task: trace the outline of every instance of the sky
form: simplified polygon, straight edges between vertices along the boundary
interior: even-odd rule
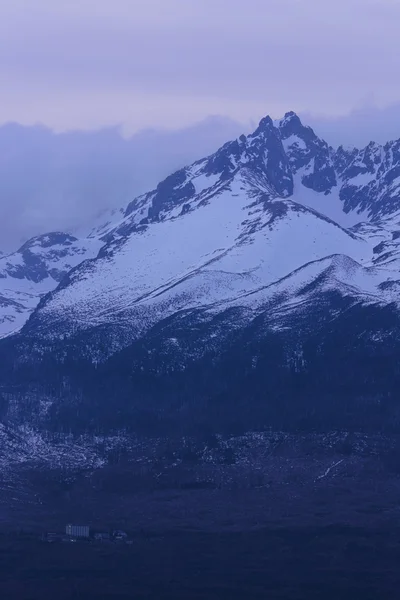
[[[332,145],[365,145],[372,139],[381,142],[400,137],[400,36],[400,0],[0,0],[0,250],[10,250],[31,236],[54,229],[71,229],[83,220],[88,221],[108,207],[124,205],[138,193],[147,190],[172,171],[217,149],[222,143],[252,129],[266,113],[277,119],[290,109],[295,111]],[[3,125],[12,122],[25,126]]]
[[[2,92],[0,122],[13,120],[26,124],[41,122],[55,129],[92,128],[120,123],[131,132],[147,127],[181,127],[215,114],[227,116],[244,123],[268,113],[278,117],[288,110],[323,115],[343,115],[366,102],[380,108],[400,101],[400,92],[397,75],[400,70],[399,0],[217,0],[11,0],[0,0],[0,81]]]
[[[47,127],[12,124],[0,125],[0,251],[11,253],[30,237],[51,231],[67,231],[81,235],[88,234],[94,223],[106,209],[123,208],[137,195],[154,188],[158,182],[179,168],[213,152],[228,140],[238,137],[243,131],[242,125],[228,118],[220,117],[208,117],[197,124],[179,129],[166,130],[148,129],[140,131],[127,139],[116,126],[92,131],[75,131],[56,133]]]

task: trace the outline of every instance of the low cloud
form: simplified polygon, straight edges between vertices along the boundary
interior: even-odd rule
[[[89,227],[92,220],[106,209],[124,206],[137,195],[150,189],[171,172],[215,150],[226,141],[242,134],[246,126],[224,117],[211,117],[191,127],[177,130],[145,130],[129,138],[124,137],[118,128],[111,128],[90,132],[79,131],[57,134],[44,127],[26,127],[11,123],[0,128],[0,251],[10,251],[30,237],[52,230],[72,231],[85,225]]]
[[[391,140],[400,139],[400,102],[386,107],[382,108],[367,104],[359,108],[352,111],[347,115],[336,117],[322,116],[317,116],[307,113],[301,115],[303,121],[313,127],[318,135],[323,138],[333,146],[346,145],[360,147],[364,147],[371,141],[383,144]]]
[[[28,238],[45,232],[57,230],[72,231],[84,229],[106,209],[124,207],[137,195],[151,189],[163,178],[175,170],[213,152],[225,142],[255,128],[256,122],[243,124],[226,117],[214,116],[189,127],[174,130],[146,129],[129,137],[122,135],[120,127],[105,128],[95,131],[75,131],[59,134],[43,126],[30,127],[10,123],[0,127],[0,250],[11,251]],[[332,117],[300,113],[303,122],[312,126],[318,135],[335,147],[340,145],[364,147],[371,140],[381,143],[400,138],[400,102],[383,109],[366,102],[362,107],[344,116]],[[281,117],[282,113],[275,113],[273,118]]]

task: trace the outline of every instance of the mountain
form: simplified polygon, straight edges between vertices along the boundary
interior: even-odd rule
[[[23,281],[30,291],[34,282],[40,302],[18,334],[3,340],[0,346],[4,418],[41,428],[76,432],[125,430],[150,433],[206,429],[273,427],[278,428],[397,428],[399,419],[397,397],[400,371],[397,358],[400,347],[399,295],[400,219],[400,142],[368,145],[364,150],[332,148],[290,112],[280,121],[264,117],[255,132],[225,144],[218,151],[167,177],[153,190],[134,199],[125,209],[108,214],[80,241],[66,237],[54,247],[40,237],[7,261],[7,281]]]
[[[109,127],[92,131],[69,131],[57,133],[43,126],[25,126],[14,123],[0,125],[0,208],[1,238],[0,247],[7,252],[14,250],[17,244],[46,231],[67,231],[76,237],[83,224],[88,225],[97,218],[99,212],[127,204],[131,198],[148,190],[171,172],[215,150],[226,140],[241,134],[243,125],[226,118],[214,116],[186,128],[175,130],[142,130],[128,137],[124,135],[119,127]]]
[[[71,269],[81,263],[83,259],[96,256],[101,246],[98,239],[79,239],[63,232],[52,232],[29,240],[16,252],[0,256],[0,338],[20,329],[45,294],[54,289]]]
[[[391,302],[398,269],[395,257],[397,222],[390,203],[394,193],[396,165],[383,153],[357,152],[334,151],[303,124],[293,112],[277,123],[266,117],[253,134],[228,143],[213,155],[175,173],[159,184],[155,190],[136,199],[126,208],[119,223],[94,232],[104,243],[97,257],[73,270],[57,289],[43,301],[32,318],[26,331],[46,339],[63,336],[71,339],[82,331],[97,332],[101,327],[103,336],[120,337],[120,347],[141,335],[159,320],[183,310],[206,307],[219,313],[228,306],[246,307],[249,315],[261,310],[267,298],[282,294],[293,297],[304,284],[329,270],[331,289],[342,289],[360,298]],[[373,203],[371,187],[380,189],[377,205]],[[366,218],[370,220],[370,226],[348,226]],[[390,170],[382,175],[382,164],[389,164]],[[365,183],[367,168],[371,182]],[[392,246],[390,262],[386,250]]]

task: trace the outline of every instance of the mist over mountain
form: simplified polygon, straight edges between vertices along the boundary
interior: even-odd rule
[[[394,103],[384,107],[378,107],[372,102],[367,101],[346,114],[338,116],[320,116],[307,111],[301,113],[302,119],[315,129],[319,136],[326,140],[329,144],[336,147],[340,145],[349,146],[363,147],[372,141],[382,144],[400,137],[400,103]]]
[[[38,529],[45,522],[56,528],[73,515],[102,527],[122,515],[124,527],[170,528],[174,513],[180,527],[213,528],[250,527],[265,525],[320,523],[397,523],[400,417],[400,140],[354,148],[331,146],[292,111],[278,121],[265,115],[251,133],[227,140],[215,151],[165,176],[148,191],[83,223],[81,217],[76,232],[50,231],[26,240],[16,251],[0,255],[0,514],[17,525],[30,518]],[[238,507],[233,519],[225,520],[228,503]],[[359,505],[368,507],[363,518]]]
[[[30,237],[54,230],[74,232],[76,228],[87,226],[104,210],[125,205],[137,195],[146,191],[171,172],[216,149],[228,139],[234,138],[243,133],[244,126],[226,117],[210,117],[188,128],[175,130],[143,130],[128,138],[123,135],[120,127],[103,129],[96,131],[74,131],[57,134],[44,126],[28,127],[13,123],[0,126],[0,248],[4,251],[14,250]]]
[[[320,426],[352,427],[358,422],[367,428],[397,427],[397,352],[400,347],[399,279],[400,241],[400,139],[381,145],[373,142],[360,149],[331,146],[291,111],[278,121],[265,116],[251,134],[227,141],[215,152],[167,176],[151,190],[102,215],[79,237],[56,231],[30,239],[17,251],[0,258],[1,297],[0,328],[1,378],[10,400],[5,403],[5,413],[11,421],[64,431],[107,431],[122,427],[138,432],[178,427],[185,429],[200,418],[206,427],[223,428],[236,419],[251,428],[258,423],[272,427]],[[367,404],[361,413],[358,399]],[[234,366],[235,377],[225,377]],[[337,393],[333,404],[326,397]]]
[[[44,126],[21,126],[13,122],[0,126],[0,248],[3,252],[14,250],[29,238],[50,231],[63,230],[73,234],[90,225],[103,211],[128,204],[134,197],[153,187],[171,172],[213,152],[227,140],[233,139],[255,127],[249,124],[243,124],[222,116],[211,116],[196,124],[182,129],[146,129],[127,137],[120,126],[91,131],[75,131],[56,133]],[[400,137],[400,105],[392,105],[382,110],[372,105],[357,109],[346,115],[338,117],[326,117],[305,113],[301,117],[314,128],[320,137],[336,148],[338,145],[364,147],[372,140],[381,143]]]
[[[0,600],[153,598],[157,600],[201,599],[394,600],[399,599],[400,397],[400,95],[396,74],[400,69],[400,0],[116,0],[14,0],[0,4]]]

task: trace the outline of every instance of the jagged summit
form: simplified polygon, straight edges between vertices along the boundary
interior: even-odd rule
[[[213,154],[177,171],[161,181],[155,189],[132,200],[127,207],[104,216],[104,221],[94,225],[87,239],[56,232],[34,238],[25,243],[15,254],[0,257],[0,278],[4,282],[2,294],[8,307],[3,316],[3,333],[11,332],[21,325],[42,297],[64,280],[62,287],[42,302],[33,323],[41,319],[40,314],[50,315],[60,296],[66,330],[71,319],[90,327],[94,316],[98,319],[96,307],[91,304],[92,293],[107,305],[114,293],[106,290],[124,290],[124,301],[114,298],[117,312],[169,284],[178,291],[177,281],[189,277],[197,277],[200,270],[210,261],[236,278],[241,273],[260,273],[257,285],[269,284],[275,275],[262,275],[261,264],[267,260],[281,265],[275,276],[289,275],[291,266],[299,269],[302,260],[323,259],[325,251],[343,253],[335,242],[318,247],[316,240],[327,222],[334,223],[344,232],[363,221],[374,223],[377,238],[386,244],[391,238],[392,220],[388,229],[387,220],[399,210],[399,185],[400,153],[396,142],[383,147],[372,143],[362,150],[333,149],[302,121],[295,112],[289,111],[278,122],[264,116],[254,132],[226,143]],[[275,259],[279,237],[273,242],[273,234],[285,223],[284,246]],[[370,253],[369,231],[363,258],[364,264],[377,258]],[[90,317],[87,324],[79,317],[80,307],[87,304]],[[311,222],[302,232],[297,234],[294,222]],[[338,234],[332,224],[324,235],[335,240]],[[310,235],[313,251],[302,255]],[[19,301],[28,290],[30,301],[24,304]],[[292,262],[282,256],[292,254],[300,259]],[[245,248],[253,248],[247,259],[243,253]],[[271,258],[265,258],[265,248],[270,248]],[[115,311],[103,312],[105,321]],[[179,241],[173,249],[171,235]],[[357,251],[351,258],[362,260]],[[349,240],[354,238],[354,232],[348,231]],[[224,289],[225,283],[214,283]]]
[[[251,137],[255,137],[261,133],[271,130],[274,127],[274,123],[271,117],[267,115],[261,119],[258,126],[255,131],[251,134],[250,135]]]
[[[338,427],[355,424],[346,420],[351,411],[347,391],[357,395],[364,384],[372,390],[371,371],[382,362],[381,343],[395,355],[400,345],[400,141],[350,150],[332,148],[291,111],[277,122],[265,116],[253,133],[225,143],[218,151],[172,173],[147,193],[133,199],[127,207],[104,216],[104,223],[95,223],[87,239],[56,232],[30,240],[16,253],[0,258],[0,287],[1,334],[19,333],[0,343],[0,368],[9,387],[24,380],[24,374],[35,372],[35,388],[18,386],[18,407],[27,403],[36,423],[73,432],[78,419],[80,431],[110,429],[143,423],[156,427],[165,420],[191,418],[196,425],[199,406],[223,420],[226,408],[246,419],[248,402],[259,411],[251,423],[290,423],[296,428],[308,414],[316,415],[325,383],[332,390],[339,380],[343,386],[332,410]],[[379,395],[374,390],[367,406],[372,406]],[[292,409],[299,421],[289,419]],[[384,401],[394,392],[390,386]],[[24,410],[14,409],[20,419]]]
[[[19,248],[18,252],[23,252],[29,249],[31,250],[36,247],[44,248],[48,248],[55,245],[62,246],[69,246],[76,242],[77,242],[77,238],[67,233],[58,231],[56,232],[51,232],[37,236],[33,237],[28,240]]]
[[[360,211],[360,203],[367,201],[364,187],[358,180],[360,172],[370,170],[375,154],[372,148],[361,153],[340,155],[301,121],[295,113],[289,112],[279,122],[265,116],[254,132],[225,144],[214,153],[170,175],[153,190],[133,200],[124,212],[123,217],[100,238],[103,245],[96,259],[77,267],[63,285],[42,302],[29,323],[29,332],[39,332],[47,338],[56,334],[67,338],[79,332],[102,329],[107,340],[110,330],[115,341],[115,327],[124,329],[122,347],[130,339],[140,336],[161,319],[183,310],[214,306],[246,306],[253,315],[254,306],[264,306],[271,290],[282,279],[293,282],[291,274],[306,265],[314,265],[333,255],[349,257],[335,266],[335,284],[321,284],[320,291],[334,288],[350,291],[346,265],[357,263],[360,283],[357,293],[364,298],[379,298],[378,287],[389,273],[377,270],[370,231],[365,237],[348,228],[370,217],[367,210]],[[392,234],[390,229],[380,228],[376,234],[382,242],[389,240]]]
[[[275,122],[276,126],[282,130],[282,131],[289,130],[293,132],[301,130],[304,127],[299,116],[293,111],[290,111],[285,113],[284,117]]]
[[[284,118],[275,122],[275,126],[279,129],[281,137],[284,141],[292,136],[296,136],[303,140],[305,143],[317,140],[324,145],[327,144],[317,136],[312,128],[304,125],[297,114],[293,112],[290,112],[285,114]]]

